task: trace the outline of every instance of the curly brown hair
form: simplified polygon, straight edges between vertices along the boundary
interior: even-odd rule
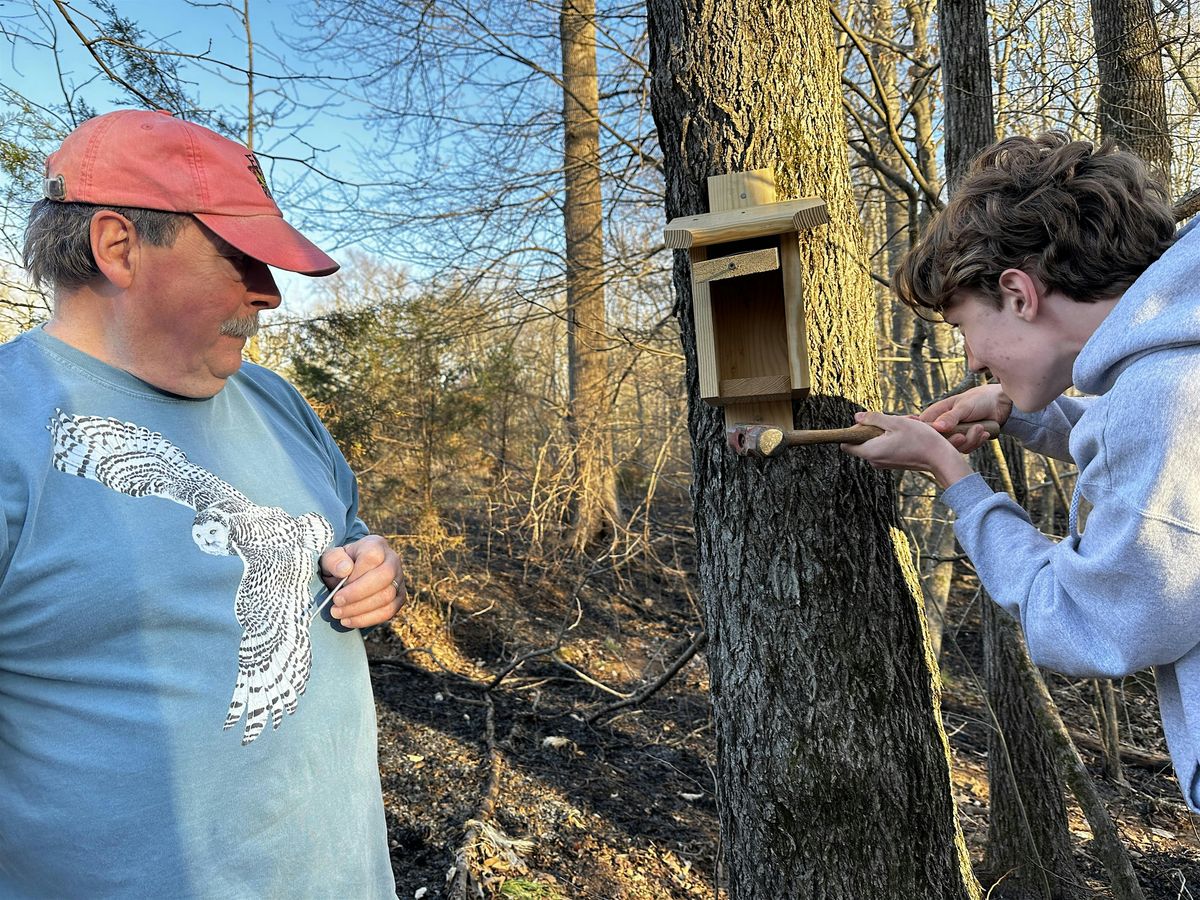
[[[959,291],[970,291],[1000,307],[999,276],[1007,268],[1017,268],[1037,277],[1050,290],[1056,290],[1079,302],[1093,302],[1119,295],[1175,241],[1175,222],[1167,190],[1140,158],[1108,142],[1096,149],[1090,142],[1073,141],[1063,132],[1050,132],[1033,138],[1020,136],[1005,138],[981,152],[949,202],[901,263],[891,282],[900,299],[920,315],[927,310],[939,315]]]

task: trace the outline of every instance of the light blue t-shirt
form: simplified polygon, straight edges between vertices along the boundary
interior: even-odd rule
[[[0,512],[0,897],[394,897],[378,769],[374,707],[361,634],[311,614],[322,591],[315,564],[323,549],[363,537],[354,477],[328,433],[297,392],[270,371],[247,363],[214,398],[181,399],[85,355],[37,328],[0,347]]]

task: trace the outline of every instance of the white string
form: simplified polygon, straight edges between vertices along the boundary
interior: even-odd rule
[[[310,617],[308,625],[311,626],[313,621],[323,610],[327,606],[343,585],[347,582],[349,575],[347,575],[334,587]]]

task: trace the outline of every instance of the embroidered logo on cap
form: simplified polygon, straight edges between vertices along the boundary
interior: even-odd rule
[[[246,157],[250,162],[248,168],[255,176],[259,184],[267,198],[273,200],[273,196],[266,181],[264,173],[256,157],[253,153],[247,153]]]

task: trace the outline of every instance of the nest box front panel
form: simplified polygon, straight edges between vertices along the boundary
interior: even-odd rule
[[[802,287],[796,234],[789,233],[713,245],[693,252],[692,267],[699,357],[701,364],[701,397],[718,406],[758,400],[765,401],[798,399],[806,395],[809,385],[807,349],[804,334]]]

